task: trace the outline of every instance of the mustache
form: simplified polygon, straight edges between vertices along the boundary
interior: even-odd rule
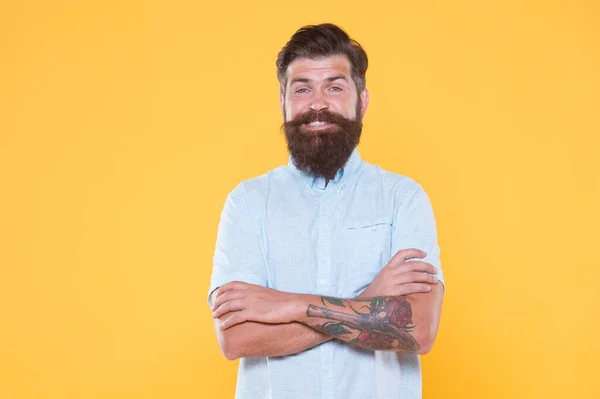
[[[326,110],[319,111],[311,110],[297,116],[292,120],[283,124],[291,127],[300,127],[301,125],[319,121],[328,123],[332,123],[338,125],[344,125],[349,120],[344,117],[336,113],[330,112]]]

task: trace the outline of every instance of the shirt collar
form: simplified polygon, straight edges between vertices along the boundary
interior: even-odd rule
[[[330,181],[329,184],[333,183],[336,184],[349,179],[357,172],[362,162],[358,149],[355,147],[346,163],[343,167],[338,170],[333,180]],[[307,187],[312,187],[324,190],[325,188],[325,178],[322,176],[311,176],[298,169],[294,164],[292,156],[290,155],[288,160],[288,164],[291,169],[307,183]]]

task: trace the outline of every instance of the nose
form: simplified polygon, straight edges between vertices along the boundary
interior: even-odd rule
[[[326,100],[322,94],[318,92],[316,93],[315,93],[310,104],[310,109],[314,110],[315,111],[321,111],[328,108],[328,104]]]

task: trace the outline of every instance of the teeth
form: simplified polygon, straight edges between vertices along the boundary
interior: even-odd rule
[[[316,127],[317,126],[322,126],[326,124],[326,122],[318,121],[314,121],[316,122],[312,122],[308,125]]]

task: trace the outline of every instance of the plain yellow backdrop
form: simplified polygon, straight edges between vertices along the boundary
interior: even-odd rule
[[[363,159],[419,181],[429,194],[436,214],[447,288],[440,331],[433,352],[423,357],[424,398],[599,398],[600,314],[598,232],[600,224],[600,30],[597,24],[600,6],[594,1],[458,1],[320,2],[74,1],[2,1],[0,11],[0,398],[232,398],[237,364],[224,359],[219,352],[206,299],[219,214],[227,193],[238,183],[287,162],[274,62],[278,51],[300,25],[334,21],[365,46],[371,60],[366,83],[372,94],[360,148]]]

